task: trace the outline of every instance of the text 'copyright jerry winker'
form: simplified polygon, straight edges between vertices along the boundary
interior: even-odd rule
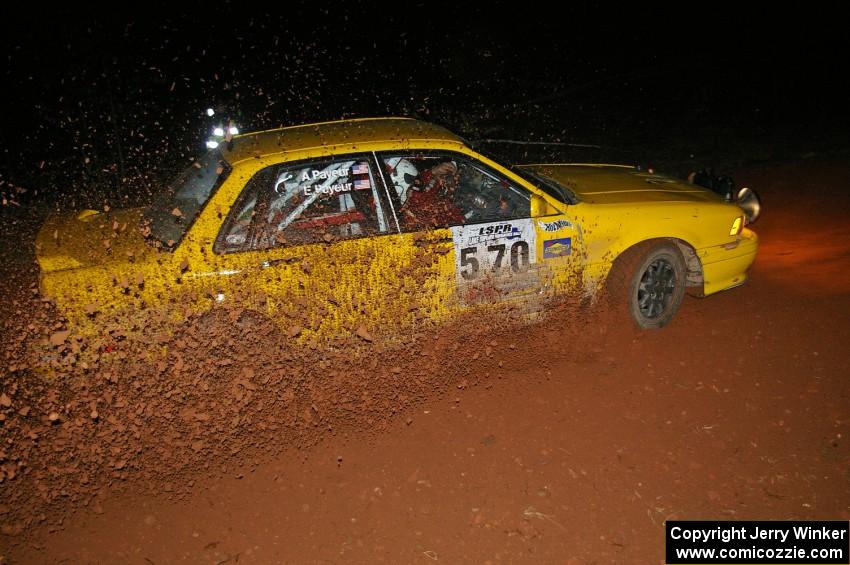
[[[667,521],[666,526],[666,562],[671,565],[678,564],[792,564],[813,565],[850,564],[850,523],[842,521]]]

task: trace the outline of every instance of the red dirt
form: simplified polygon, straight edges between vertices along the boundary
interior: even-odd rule
[[[601,313],[567,307],[540,325],[502,332],[475,322],[423,335],[402,349],[384,349],[367,341],[336,353],[288,351],[283,336],[259,322],[228,312],[178,336],[165,366],[127,366],[129,359],[95,369],[96,379],[45,386],[18,370],[3,374],[0,402],[0,465],[7,477],[0,485],[0,563],[126,563],[429,562],[663,563],[665,519],[850,519],[850,380],[850,224],[850,174],[844,164],[824,159],[740,170],[736,177],[758,188],[765,202],[764,216],[755,227],[763,242],[748,285],[705,299],[686,298],[679,315],[662,331],[639,332],[608,323]],[[250,338],[228,343],[217,328],[236,325]],[[48,336],[63,329],[46,314],[33,333]],[[7,358],[19,355],[18,332],[4,335]]]

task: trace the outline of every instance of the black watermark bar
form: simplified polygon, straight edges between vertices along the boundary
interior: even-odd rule
[[[704,564],[765,565],[781,564],[822,565],[850,565],[850,523],[846,521],[666,521],[666,564],[671,565],[700,565]]]

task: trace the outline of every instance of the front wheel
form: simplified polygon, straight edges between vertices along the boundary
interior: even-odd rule
[[[666,242],[646,242],[629,249],[616,261],[609,278],[608,293],[613,306],[618,309],[625,307],[638,327],[646,329],[660,328],[669,323],[679,308],[685,292],[687,272],[684,259],[681,252],[675,244]]]

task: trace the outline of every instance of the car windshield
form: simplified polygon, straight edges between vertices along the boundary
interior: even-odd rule
[[[510,166],[509,168],[512,172],[525,179],[565,204],[575,204],[578,200],[576,196],[566,187],[554,179],[537,171],[528,169],[521,166]]]
[[[559,201],[568,204],[575,204],[578,200],[576,196],[566,187],[549,177],[538,172],[526,169],[521,165],[508,165],[508,161],[491,152],[476,148],[476,151],[502,166],[523,179],[537,187]]]
[[[220,152],[216,150],[208,153],[179,174],[145,211],[143,231],[148,240],[168,249],[173,249],[181,240],[217,187],[223,182],[230,170],[229,166],[223,158]]]

